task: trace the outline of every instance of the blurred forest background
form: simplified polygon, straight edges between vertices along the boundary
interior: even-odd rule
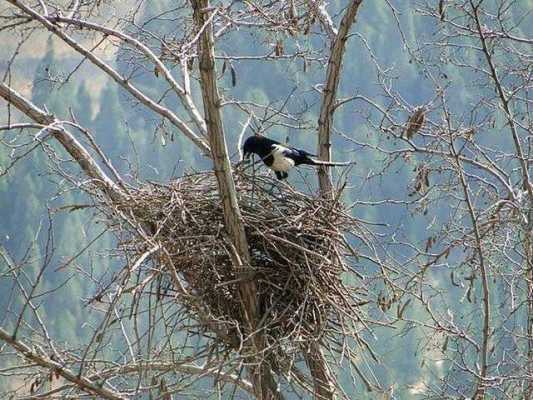
[[[378,77],[385,77],[391,91],[400,93],[405,102],[414,106],[430,104],[435,99],[434,82],[417,58],[427,42],[433,40],[436,30],[435,19],[423,15],[421,2],[385,1],[364,1],[347,46],[338,97],[360,97],[336,109],[332,152],[334,161],[355,161],[349,170],[333,169],[334,179],[348,177],[342,200],[356,217],[380,227],[386,251],[407,264],[414,259],[403,243],[414,243],[422,249],[454,211],[447,199],[430,198],[413,201],[413,193],[423,155],[392,157],[390,152],[402,147],[369,121],[379,121],[379,114],[363,99],[370,99],[384,109],[390,105]],[[91,209],[70,209],[70,205],[83,205],[87,200],[58,177],[54,162],[36,141],[28,154],[16,161],[18,167],[8,170],[14,150],[0,146],[0,272],[6,269],[8,257],[23,264],[27,275],[35,274],[46,263],[39,289],[41,293],[53,292],[53,296],[43,296],[38,305],[55,339],[74,348],[82,345],[93,332],[88,328],[97,318],[86,304],[94,294],[93,278],[104,282],[121,268],[121,259],[113,257],[115,240]],[[22,94],[64,119],[74,117],[94,134],[96,140],[120,172],[132,182],[144,181],[167,182],[186,173],[208,169],[211,165],[187,139],[135,102],[107,77],[88,62],[80,64],[80,58],[47,32],[38,31],[18,50],[16,33],[11,34],[12,42],[3,41],[0,47],[0,70]],[[270,63],[236,58],[228,62],[219,61],[217,68],[222,77],[224,98],[278,106],[288,99],[286,111],[299,117],[291,126],[277,124],[263,133],[268,136],[315,153],[316,146],[315,128],[320,105],[320,93],[312,88],[324,81],[325,67],[323,61],[308,64],[297,57]],[[373,327],[367,338],[380,359],[377,363],[361,356],[361,367],[370,370],[397,400],[424,397],[448,375],[454,365],[443,355],[447,350],[448,338],[411,321],[426,321],[426,310],[414,301],[403,305],[403,319],[392,326]],[[428,270],[426,277],[434,284],[437,312],[457,312],[458,324],[471,327],[479,324],[481,293],[480,284],[468,285],[469,269],[451,276],[451,271],[465,260],[460,251],[454,251],[447,260]],[[447,106],[451,113],[461,114],[493,88],[481,89],[475,70],[456,67],[436,53],[434,63],[441,63],[442,81],[449,95]],[[283,43],[285,54],[296,51],[278,32],[261,36],[243,31],[220,43],[216,53],[228,55],[260,55]],[[165,83],[150,70],[132,69],[128,50],[118,45],[106,47],[106,60],[125,74],[132,73],[138,86],[149,93],[161,93]],[[223,107],[228,144],[234,162],[238,161],[237,139],[248,116],[235,107]],[[382,282],[368,280],[373,295],[370,313],[378,320],[394,320],[397,308],[380,307],[380,301],[390,290]],[[512,316],[500,315],[498,307],[508,295],[495,278],[490,280],[494,289],[492,318],[524,329],[524,308]],[[483,145],[501,150],[512,148],[509,136],[499,134],[506,123],[501,115],[483,134]],[[170,0],[151,0],[137,10],[136,20],[149,26],[151,18],[170,8]],[[532,38],[533,22],[529,14],[533,8],[532,0],[512,2],[512,15],[530,21],[521,25],[521,36]],[[310,193],[317,192],[316,173],[312,168],[303,168],[289,178],[290,184]],[[327,7],[336,22],[344,1],[331,1]],[[0,281],[0,304],[10,297],[4,294],[14,290],[7,281]],[[355,399],[375,399],[375,393],[367,393],[360,384],[361,391],[349,395]],[[16,74],[6,71],[7,63],[15,51],[19,52],[16,61]],[[0,376],[0,387],[6,390],[15,385],[13,378]],[[304,44],[310,48],[324,45],[310,35]],[[363,276],[374,266],[362,260],[358,268]],[[480,66],[485,62],[473,51],[468,62]],[[0,114],[7,121],[8,108],[3,103]],[[116,7],[127,9],[130,5],[126,2],[114,2]],[[177,102],[166,105],[179,110]]]

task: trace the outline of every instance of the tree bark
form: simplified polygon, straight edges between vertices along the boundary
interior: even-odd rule
[[[335,387],[331,373],[324,355],[318,343],[312,343],[305,353],[305,359],[313,379],[313,383],[315,394],[317,400],[331,399],[335,398]]]
[[[338,32],[332,41],[330,55],[328,63],[326,83],[324,87],[320,113],[318,124],[318,146],[317,153],[320,160],[327,161],[331,161],[331,130],[335,108],[335,100],[340,78],[342,63],[345,50],[345,45],[349,31],[355,20],[360,5],[363,0],[353,0],[349,5],[342,18]],[[318,174],[320,191],[322,196],[333,197],[333,188],[329,168],[322,166],[318,168]]]
[[[527,317],[527,347],[528,351],[527,362],[527,367],[526,371],[529,376],[533,376],[533,210],[529,212],[529,221],[525,237],[524,243],[526,259],[525,264],[526,272],[525,277],[527,284],[527,300],[528,306]],[[533,380],[530,379],[528,382],[524,391],[524,399],[533,398]]]
[[[225,220],[225,227],[234,247],[235,252],[233,262],[237,271],[243,271],[250,266],[250,258],[246,236],[237,197],[230,160],[228,155],[220,109],[221,103],[216,80],[214,45],[212,23],[207,19],[210,8],[208,0],[191,0],[194,11],[193,17],[197,28],[203,29],[198,42],[200,81],[209,142],[220,196],[222,200]],[[252,355],[247,360],[250,364],[250,373],[256,397],[260,399],[280,398],[271,372],[261,355],[265,347],[263,336],[257,329],[258,314],[257,289],[254,281],[245,281],[240,284],[239,289],[244,320],[249,324],[246,328],[247,335],[253,335],[251,351]]]
[[[330,54],[327,70],[326,83],[324,88],[318,124],[318,148],[317,153],[320,160],[331,161],[331,129],[333,122],[333,114],[335,110],[335,102],[336,94],[339,84],[342,64],[348,32],[355,21],[358,10],[362,0],[351,1],[342,18],[338,32],[333,29],[328,30],[329,35],[332,39]],[[335,387],[333,377],[318,343],[314,343],[306,354],[306,362],[313,378],[315,392],[317,399],[335,399]],[[318,168],[318,174],[320,193],[325,198],[333,198],[334,194],[329,168],[323,166]],[[321,13],[325,13],[324,8]],[[332,19],[325,18],[329,21]]]

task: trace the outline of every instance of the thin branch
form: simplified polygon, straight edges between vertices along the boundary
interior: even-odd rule
[[[250,113],[250,114],[247,120],[243,125],[241,132],[238,138],[238,142],[237,144],[239,156],[239,160],[243,160],[243,156],[242,149],[244,136],[247,129],[251,122],[254,117],[254,113]]]
[[[483,249],[482,240],[474,207],[470,194],[470,189],[465,177],[464,169],[456,151],[453,137],[450,137],[450,146],[456,162],[460,180],[472,225],[476,242],[476,250],[479,260],[479,266],[481,274],[483,298],[483,313],[482,336],[480,375],[474,397],[474,399],[483,399],[486,388],[484,380],[486,379],[488,367],[488,347],[490,336],[490,293],[488,279],[488,272]]]
[[[122,199],[124,195],[120,188],[105,174],[92,157],[76,138],[61,125],[63,124],[52,115],[47,113],[36,106],[13,89],[0,81],[0,97],[1,97],[37,123],[45,125],[48,131],[65,149],[76,161],[87,175],[103,186],[104,191],[108,193],[113,199]]]
[[[92,22],[71,18],[57,16],[47,18],[52,22],[62,22],[103,33],[103,34],[116,37],[120,39],[139,50],[152,62],[159,73],[161,73],[181,101],[189,115],[196,125],[202,135],[206,135],[207,131],[205,121],[194,104],[190,91],[180,86],[170,71],[161,60],[150,48],[131,36],[117,30]]]
[[[6,331],[0,327],[0,339],[4,341],[14,348],[17,352],[29,360],[44,368],[48,369],[52,372],[58,374],[68,381],[73,383],[81,390],[91,395],[97,395],[104,399],[115,400],[127,400],[128,398],[102,386],[97,382],[90,379],[85,376],[81,376],[66,368],[57,362],[51,359],[46,354],[40,354],[21,341],[15,339]]]
[[[18,0],[6,0],[42,24],[48,30],[60,38],[67,44],[102,70],[110,77],[143,104],[158,114],[166,118],[174,125],[188,138],[199,147],[202,152],[207,155],[209,154],[209,147],[203,138],[199,136],[183,121],[175,114],[167,108],[161,105],[147,96],[141,91],[134,86],[123,76],[93,53],[88,50],[68,35],[59,27],[48,20],[47,17],[41,15]]]

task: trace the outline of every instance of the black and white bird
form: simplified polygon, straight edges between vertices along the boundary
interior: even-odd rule
[[[312,158],[316,156],[305,151],[284,145],[274,140],[259,135],[255,135],[246,139],[243,146],[243,160],[249,158],[252,153],[256,154],[260,157],[264,164],[275,172],[277,178],[281,180],[288,178],[288,171],[292,168],[299,165],[326,166],[345,166],[351,163],[331,162],[322,161]]]

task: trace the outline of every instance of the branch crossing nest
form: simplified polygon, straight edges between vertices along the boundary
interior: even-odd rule
[[[346,283],[353,283],[348,266],[344,264],[342,255],[353,252],[344,238],[343,231],[357,230],[357,223],[337,202],[308,196],[293,189],[286,184],[262,175],[251,176],[240,172],[236,177],[236,186],[247,237],[252,263],[245,271],[237,271],[231,261],[232,245],[223,228],[223,212],[218,193],[216,180],[212,171],[186,176],[167,185],[149,184],[134,192],[131,202],[118,206],[122,213],[131,215],[135,225],[144,226],[151,243],[158,243],[161,249],[156,260],[164,274],[170,275],[180,303],[184,304],[193,319],[200,322],[198,332],[213,331],[223,335],[231,346],[238,347],[245,324],[240,305],[238,286],[242,280],[253,279],[257,284],[261,319],[260,326],[270,343],[297,343],[305,345],[320,339],[325,335],[336,335],[347,332],[346,322],[357,323],[362,291]],[[140,257],[151,245],[134,230],[123,236],[122,246],[134,257]]]

